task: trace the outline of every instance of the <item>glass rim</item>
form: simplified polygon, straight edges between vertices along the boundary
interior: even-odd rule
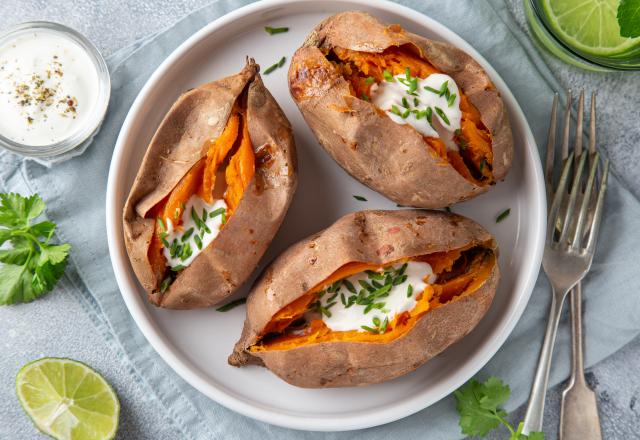
[[[99,51],[92,42],[79,32],[69,27],[56,22],[44,21],[29,21],[12,26],[0,34],[0,45],[28,31],[41,30],[60,34],[77,44],[87,54],[94,65],[98,79],[98,94],[92,110],[83,125],[72,131],[70,135],[56,142],[43,145],[32,145],[13,140],[0,133],[0,146],[8,150],[21,155],[31,157],[52,157],[61,155],[79,146],[92,137],[99,129],[106,115],[111,93],[111,82],[107,64]]]
[[[626,65],[623,63],[617,63],[610,58],[594,55],[586,54],[573,48],[568,44],[562,40],[550,26],[545,18],[545,13],[540,10],[539,2],[536,0],[524,0],[525,5],[530,6],[525,8],[525,17],[529,19],[532,18],[536,20],[540,30],[549,41],[550,44],[554,44],[556,49],[563,51],[565,55],[571,58],[573,63],[581,67],[596,71],[606,72],[621,71],[636,71],[640,70],[640,45],[638,55],[638,65]],[[549,50],[544,41],[538,41],[542,46]],[[541,38],[532,31],[536,40]]]

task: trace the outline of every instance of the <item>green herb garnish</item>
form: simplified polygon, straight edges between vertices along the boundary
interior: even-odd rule
[[[353,195],[354,198],[359,201],[367,201],[367,199],[365,197],[357,195]]]
[[[408,100],[407,101],[406,97],[402,97],[402,106],[407,109],[411,108],[410,107]]]
[[[633,38],[640,36],[640,0],[621,0],[618,7],[617,14],[617,18],[620,29],[620,34],[622,37]]]
[[[52,244],[51,241],[56,227],[55,223],[47,221],[31,224],[45,211],[45,202],[36,194],[24,197],[16,193],[0,193],[0,248],[6,242],[12,246],[0,249],[0,297],[0,305],[5,305],[31,301],[52,290],[64,272],[71,247],[69,244]]]
[[[194,228],[190,228],[182,235],[181,240],[183,243],[189,240],[194,231]]]
[[[449,96],[447,100],[448,106],[448,107],[452,107],[454,104],[456,98],[456,94],[454,93]]]
[[[410,283],[407,288],[407,297],[410,298],[412,296],[413,292],[413,287]]]
[[[448,95],[449,90],[448,89],[448,80],[446,80],[442,85],[439,91],[438,92],[439,96],[443,96]]]
[[[361,328],[371,333],[378,334],[378,329],[375,329],[365,325],[362,325]]]
[[[436,106],[435,109],[435,111],[438,115],[443,121],[445,123],[450,126],[450,122],[443,110]]]
[[[167,275],[169,276],[165,277],[161,283],[160,288],[160,293],[163,294],[168,288],[174,279],[172,275]]]
[[[232,301],[216,309],[216,311],[221,312],[226,312],[242,304],[246,304],[246,298],[241,298]]]
[[[365,84],[369,86],[373,84],[375,82],[375,78],[371,76],[370,76],[365,79]]]
[[[157,225],[161,233],[163,233],[167,230],[162,218],[158,217],[157,218]]]
[[[288,32],[289,28],[287,27],[275,27],[265,26],[264,28],[266,32],[270,35],[284,33]]]
[[[423,89],[424,89],[431,92],[439,95],[440,94],[440,90],[433,88],[429,86],[424,86]]]
[[[402,113],[398,107],[394,104],[393,104],[390,111],[394,114],[401,117]]]
[[[265,75],[267,75],[271,73],[278,68],[282,67],[284,64],[286,60],[286,57],[282,57],[278,62],[274,64],[267,68],[264,72]]]
[[[426,118],[430,125],[431,124],[432,124],[433,111],[431,107],[427,107],[425,110],[425,114]]]
[[[510,395],[510,388],[499,379],[495,377],[491,377],[481,384],[474,378],[454,392],[457,403],[457,410],[460,416],[459,425],[464,435],[483,437],[491,431],[497,428],[502,424],[510,431],[510,440],[544,440],[544,434],[540,432],[532,432],[527,435],[522,434],[523,426],[522,421],[515,429],[506,420],[507,413],[501,407],[508,399]]]
[[[510,207],[499,214],[496,219],[496,223],[500,223],[501,222],[509,216],[510,212]]]
[[[367,102],[370,102],[370,100],[369,96],[368,96],[363,92],[361,95],[361,99]]]
[[[384,70],[383,75],[384,79],[388,82],[394,82],[395,80],[393,76],[389,70]]]
[[[198,249],[199,250],[201,250],[203,246],[203,244],[201,238],[197,235],[195,235],[194,238],[194,242],[195,242]]]

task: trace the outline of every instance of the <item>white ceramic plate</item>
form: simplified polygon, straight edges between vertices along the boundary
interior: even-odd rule
[[[211,23],[190,38],[171,54],[146,83],[129,112],[118,138],[109,173],[106,216],[110,252],[116,277],[123,297],[137,325],[162,358],[184,379],[210,398],[242,414],[276,425],[307,430],[344,430],[370,427],[399,419],[427,407],[455,390],[484,366],[505,341],[523,312],[538,274],[543,244],[545,203],[541,168],[535,143],[523,113],[506,85],[489,64],[468,44],[450,30],[426,16],[394,3],[364,0],[309,2],[290,0],[276,0],[255,3],[235,11]],[[286,55],[288,64],[263,79],[294,127],[299,160],[299,186],[286,220],[263,261],[269,261],[292,243],[329,225],[345,213],[370,208],[396,209],[394,204],[348,176],[318,145],[289,95],[286,78],[289,58],[314,26],[324,18],[336,12],[351,9],[367,10],[386,22],[399,23],[409,30],[431,38],[446,41],[468,52],[486,69],[506,102],[514,133],[515,161],[507,180],[473,201],[456,206],[453,210],[477,220],[496,236],[500,247],[501,283],[492,307],[478,327],[461,341],[413,373],[383,384],[361,388],[313,390],[299,389],[285,383],[265,369],[256,367],[236,368],[227,365],[227,357],[240,333],[245,311],[243,306],[223,314],[214,310],[177,311],[162,310],[148,304],[129,263],[122,238],[121,211],[148,143],[163,116],[177,97],[188,88],[240,71],[246,55],[253,56],[264,69]],[[291,27],[289,33],[269,36],[262,29],[266,25]],[[498,225],[495,217],[506,208],[511,208],[511,215]],[[356,201],[352,195],[366,196],[367,202]],[[246,295],[247,286],[235,296]]]

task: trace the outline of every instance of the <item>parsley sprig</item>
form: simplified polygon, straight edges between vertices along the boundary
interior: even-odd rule
[[[4,305],[32,301],[52,289],[64,272],[71,246],[67,244],[54,244],[50,242],[56,227],[55,223],[49,221],[33,222],[45,211],[45,202],[36,194],[26,197],[13,193],[1,193],[0,201],[0,305]]]
[[[509,430],[510,434],[509,440],[544,440],[544,432],[532,432],[528,435],[522,434],[523,426],[522,422],[515,428],[506,420],[507,412],[500,407],[509,399],[511,389],[499,379],[495,377],[491,377],[482,383],[473,379],[454,392],[457,403],[457,409],[460,415],[459,424],[463,434],[483,437],[489,432],[503,425]]]

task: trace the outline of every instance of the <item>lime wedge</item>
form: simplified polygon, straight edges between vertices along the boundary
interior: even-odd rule
[[[105,440],[114,438],[117,430],[120,406],[116,394],[103,377],[86,365],[74,360],[58,358],[43,358],[27,364],[19,371],[16,381],[16,391],[21,404],[38,429],[44,433],[58,440]]]
[[[640,45],[640,38],[629,38],[621,37],[619,25],[616,17],[619,0],[541,0],[543,9],[548,21],[554,32],[564,43],[576,50],[589,55],[604,57],[621,54]]]

